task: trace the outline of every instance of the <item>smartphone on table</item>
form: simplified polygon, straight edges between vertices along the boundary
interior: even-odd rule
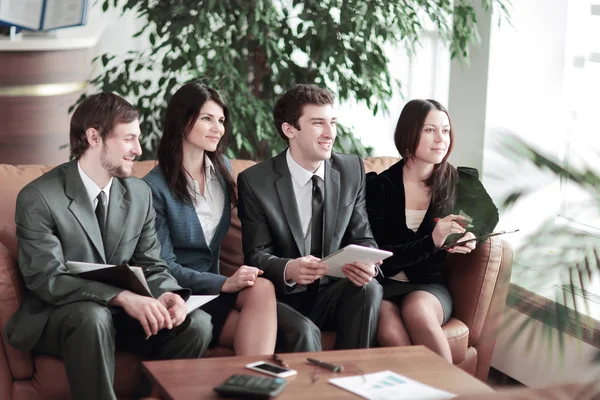
[[[251,363],[246,365],[246,368],[263,373],[269,375],[281,378],[287,378],[293,376],[297,374],[297,370],[290,369],[263,361]]]

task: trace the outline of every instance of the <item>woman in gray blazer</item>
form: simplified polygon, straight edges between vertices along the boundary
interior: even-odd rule
[[[258,276],[263,272],[257,268],[242,265],[230,278],[219,274],[219,250],[230,224],[231,208],[236,205],[235,183],[231,175],[231,163],[223,154],[226,141],[221,139],[226,135],[229,121],[228,108],[215,90],[198,83],[188,83],[178,90],[168,104],[163,132],[159,145],[157,156],[159,163],[144,179],[152,190],[154,206],[156,210],[156,227],[162,249],[161,255],[167,263],[172,274],[183,287],[191,288],[194,294],[221,294],[218,298],[206,304],[202,309],[212,315],[213,331],[212,345],[220,344],[234,349],[237,355],[270,354],[274,352],[277,331],[276,300],[272,282]]]

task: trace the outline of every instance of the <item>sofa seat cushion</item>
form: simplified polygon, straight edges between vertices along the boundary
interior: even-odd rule
[[[43,398],[70,398],[70,394],[67,376],[63,362],[59,359],[49,356],[39,355],[34,357],[35,372],[33,378],[33,385]],[[114,385],[116,393],[119,397],[123,396],[132,397],[141,377],[141,367],[140,358],[130,353],[116,352]]]
[[[458,364],[462,362],[465,358],[468,344],[469,332],[469,328],[461,321],[455,318],[451,317],[443,327],[444,333],[450,345],[453,363]]]

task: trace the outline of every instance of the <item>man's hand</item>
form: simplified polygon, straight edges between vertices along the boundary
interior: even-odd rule
[[[221,292],[228,293],[234,293],[239,291],[249,286],[253,286],[258,276],[263,274],[263,271],[257,268],[244,265],[241,265],[234,274],[225,281],[221,289]]]
[[[447,237],[451,234],[460,234],[465,232],[465,228],[460,225],[457,221],[461,221],[465,219],[465,216],[455,215],[452,214],[438,220],[432,233],[432,238],[434,243],[437,248],[441,247],[444,243]]]
[[[376,274],[375,264],[371,265],[356,262],[352,264],[347,264],[342,267],[342,270],[351,282],[357,286],[361,287],[369,283],[373,278]]]
[[[172,327],[177,327],[183,323],[187,316],[187,309],[186,304],[182,297],[174,293],[170,292],[165,292],[157,299],[168,311],[171,321]]]
[[[320,262],[320,259],[310,255],[292,260],[288,263],[285,272],[285,281],[293,281],[302,285],[307,285],[322,277],[328,272],[328,268],[326,264]]]
[[[108,305],[122,307],[127,314],[133,318],[139,321],[142,326],[147,337],[157,334],[159,330],[163,328],[172,329],[172,325],[171,318],[164,304],[153,298],[139,295],[125,289],[112,299]]]
[[[467,254],[476,248],[476,242],[474,239],[473,241],[466,243],[463,245],[453,246],[445,250],[448,252],[451,253]],[[476,236],[471,232],[467,232],[464,236],[456,241],[458,242],[466,240],[475,238]]]

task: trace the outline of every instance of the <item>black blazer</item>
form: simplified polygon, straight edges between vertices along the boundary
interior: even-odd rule
[[[273,282],[279,298],[287,302],[286,295],[290,292],[284,281],[284,268],[288,261],[305,255],[304,239],[290,172],[286,160],[286,150],[278,155],[243,171],[238,177],[238,211],[242,226],[242,238],[245,263],[264,270],[264,276]],[[349,244],[358,244],[371,247],[377,246],[369,226],[365,203],[365,177],[363,161],[357,156],[345,155],[333,153],[331,159],[325,162],[325,189],[323,251],[324,257]]]
[[[447,215],[439,215],[430,204],[419,229],[415,233],[406,226],[405,205],[405,195],[403,181],[403,159],[378,175],[370,172],[367,176],[367,209],[372,230],[379,247],[394,252],[393,256],[384,261],[382,269],[386,277],[392,276],[403,270],[412,283],[445,283],[446,279],[444,266],[446,251],[436,250],[431,234],[435,226],[434,218],[438,217],[442,218]],[[457,215],[461,210],[473,218],[473,227],[466,229],[477,236],[492,232],[498,221],[498,210],[478,178],[478,173],[476,169],[458,166],[458,180],[455,193],[456,197],[455,206],[452,212]]]

